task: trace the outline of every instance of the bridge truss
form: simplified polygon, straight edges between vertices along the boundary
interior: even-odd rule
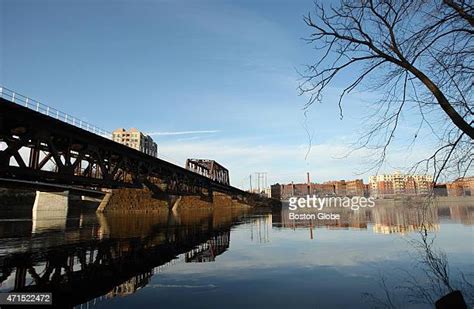
[[[229,185],[229,171],[224,167],[217,162],[213,160],[201,159],[187,159],[186,164],[186,169],[187,169],[212,179],[213,180],[226,185]]]
[[[17,104],[4,98],[0,98],[0,178],[11,180],[28,181],[79,186],[90,188],[142,188],[146,186],[155,192],[179,195],[199,195],[212,198],[212,192],[219,192],[242,198],[249,193],[228,185],[228,170],[225,176],[210,178],[205,176],[143,153],[113,141],[106,137],[89,131]]]

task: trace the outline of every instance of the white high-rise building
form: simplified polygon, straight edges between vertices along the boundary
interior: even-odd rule
[[[119,128],[113,132],[112,137],[113,141],[120,143],[127,146],[145,153],[154,157],[157,157],[157,145],[150,136],[147,135],[134,128],[132,128],[128,131],[123,128]]]
[[[383,174],[371,176],[369,178],[370,195],[378,197],[383,197],[407,194],[424,195],[429,194],[433,187],[433,177],[429,175],[415,175],[403,174],[398,171],[391,174]]]

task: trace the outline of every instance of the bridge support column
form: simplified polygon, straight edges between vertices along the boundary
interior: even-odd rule
[[[203,197],[203,201],[204,200],[210,203],[213,203],[214,197],[214,193],[211,186],[210,185],[207,189],[207,194]]]
[[[60,192],[45,192],[37,191],[32,213],[32,222],[33,220],[32,232],[37,233],[45,230],[56,229],[65,230],[68,208],[68,199],[69,193],[68,191]]]
[[[103,213],[104,212],[97,212],[96,214],[99,224],[99,239],[109,238],[110,236],[110,229],[109,224],[107,218]]]
[[[110,200],[112,196],[112,192],[107,192],[100,203],[96,211],[99,213],[103,213],[105,211],[106,207]]]
[[[168,200],[168,206],[169,210],[174,211],[176,211],[178,207],[181,200],[181,196],[171,195],[169,195]]]
[[[169,209],[168,201],[163,197],[160,199],[155,198],[153,192],[146,188],[142,189],[134,188],[123,188],[121,189],[113,189],[107,192],[96,211],[100,213],[102,212],[117,211],[123,212],[124,211],[161,211]]]
[[[26,281],[27,268],[22,266],[20,266],[16,268],[15,272],[14,289],[16,290],[21,289],[25,287]]]

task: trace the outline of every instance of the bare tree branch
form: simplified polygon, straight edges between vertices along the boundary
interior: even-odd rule
[[[471,151],[474,138],[473,116],[474,40],[473,8],[468,1],[444,0],[440,3],[418,0],[399,1],[395,0],[340,0],[339,4],[333,7],[321,2],[315,3],[315,14],[309,14],[302,19],[312,32],[306,41],[317,49],[323,51],[322,56],[302,74],[303,82],[299,85],[300,94],[310,94],[305,110],[309,108],[317,101],[322,102],[323,94],[332,83],[348,71],[359,73],[340,92],[338,103],[341,120],[343,116],[343,103],[345,96],[361,87],[382,94],[383,98],[374,103],[375,114],[371,119],[378,119],[359,140],[355,150],[365,148],[376,150],[379,156],[378,166],[385,162],[388,149],[397,133],[402,115],[410,113],[410,120],[417,122],[412,144],[418,139],[418,135],[426,126],[440,142],[440,148],[424,162],[439,175],[446,169],[458,165],[458,169],[464,173],[471,165],[469,159],[466,163],[456,164],[454,160],[471,158],[466,152]],[[441,153],[445,163],[438,160]]]

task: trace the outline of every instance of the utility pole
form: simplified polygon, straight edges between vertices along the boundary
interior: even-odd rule
[[[261,174],[259,173],[257,173],[258,177],[258,192],[260,195],[261,189]]]
[[[260,181],[261,177],[259,172],[256,172],[255,175],[256,175],[257,183],[257,187],[256,187],[258,195],[260,192]]]
[[[266,189],[267,187],[267,172],[255,172],[255,173],[257,180],[257,187],[258,193],[261,193],[262,189]]]
[[[252,176],[250,173],[249,177],[250,187],[249,185],[250,189],[250,192],[252,192]]]

